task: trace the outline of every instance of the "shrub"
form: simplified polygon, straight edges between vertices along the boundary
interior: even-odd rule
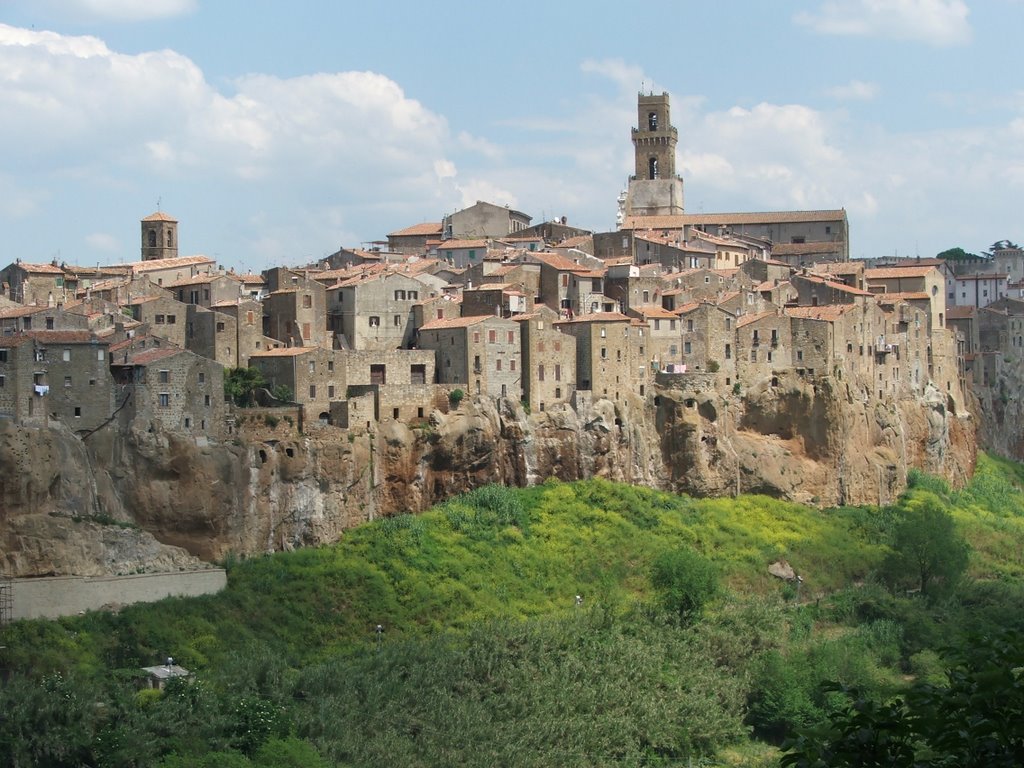
[[[696,617],[717,591],[717,574],[713,564],[697,553],[685,548],[664,553],[655,559],[652,567],[651,582],[663,607],[667,611],[685,621]]]
[[[453,408],[454,407],[458,407],[459,403],[464,399],[465,393],[460,389],[456,388],[449,393],[449,400]]]

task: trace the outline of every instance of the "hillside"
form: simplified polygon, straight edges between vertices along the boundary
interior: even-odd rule
[[[712,757],[739,765],[771,765],[773,745],[797,727],[820,721],[838,702],[817,690],[821,679],[840,679],[883,695],[942,669],[937,649],[985,628],[1021,622],[1024,519],[1021,466],[982,455],[973,482],[957,493],[935,478],[915,474],[908,491],[894,507],[821,510],[760,496],[705,501],[602,481],[545,484],[526,490],[485,487],[419,515],[390,518],[353,529],[336,545],[229,562],[229,588],[217,597],[169,601],[58,621],[17,623],[3,630],[3,666],[14,675],[1,692],[0,748],[17,757],[7,764],[195,765],[204,753],[212,765],[224,765],[229,752],[239,765],[329,764],[480,765],[639,765],[656,758]],[[876,582],[902,515],[930,501],[947,510],[972,546],[966,580],[949,593],[931,598],[891,592]],[[663,609],[665,592],[652,586],[652,568],[659,558],[692,551],[712,565],[719,588],[701,614],[674,617]],[[131,694],[131,670],[169,655],[197,674],[201,684],[174,687],[162,696]],[[800,585],[768,576],[767,565],[784,558],[804,580]],[[300,762],[283,763],[283,753],[300,755]]]

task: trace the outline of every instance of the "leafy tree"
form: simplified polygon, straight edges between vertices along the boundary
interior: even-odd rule
[[[1005,768],[1024,765],[1024,641],[1019,634],[1006,632],[987,638],[971,638],[960,651],[949,652],[948,682],[942,686],[919,682],[906,696],[881,705],[866,698],[859,691],[828,685],[829,690],[840,690],[848,696],[848,706],[825,725],[805,732],[784,746],[787,751],[780,763],[785,768],[859,768],[863,766],[914,766],[918,768]]]
[[[996,251],[1004,249],[1015,249],[1020,248],[1020,246],[1008,239],[1003,239],[995,242],[989,247],[988,252],[994,255]]]
[[[456,388],[449,393],[449,399],[452,407],[457,407],[464,397],[465,393],[460,389]]]
[[[948,249],[937,254],[937,258],[952,261],[970,260],[980,258],[977,254],[966,252],[962,247],[957,247]]]
[[[273,388],[270,394],[277,401],[290,403],[294,401],[294,394],[291,388],[284,384],[280,384]]]
[[[242,407],[252,405],[254,390],[266,383],[262,374],[257,368],[239,368],[226,369],[224,377],[224,389],[226,396],[230,397],[236,405]]]
[[[705,605],[715,594],[718,588],[717,573],[712,563],[694,551],[685,549],[679,549],[666,552],[656,558],[652,566],[651,582],[658,595],[659,601],[666,610],[684,620],[689,620],[697,616]]]
[[[892,586],[913,586],[923,595],[933,596],[950,590],[967,569],[969,547],[958,533],[953,518],[944,508],[938,497],[930,493],[922,493],[907,500],[900,512],[900,518],[895,527],[891,553],[882,564],[883,573]]]

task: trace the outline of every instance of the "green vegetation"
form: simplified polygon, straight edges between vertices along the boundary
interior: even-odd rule
[[[279,384],[270,391],[271,397],[272,397],[279,402],[286,403],[290,403],[294,402],[294,393],[290,387],[284,384]]]
[[[230,585],[221,595],[163,602],[53,621],[15,622],[0,634],[0,667],[12,674],[0,689],[0,764],[140,766],[505,765],[569,766],[678,764],[779,765],[779,745],[789,739],[790,765],[836,765],[856,722],[919,718],[918,686],[929,686],[936,700],[959,693],[946,669],[975,669],[949,649],[986,647],[975,638],[1023,628],[1024,466],[981,455],[973,482],[958,492],[934,478],[913,472],[907,493],[893,507],[817,510],[760,496],[701,500],[601,481],[550,483],[526,490],[484,487],[416,516],[391,517],[351,530],[337,545],[227,563]],[[136,668],[158,663],[169,654],[197,676],[162,693],[135,691]],[[906,745],[919,758],[957,752],[920,730],[879,734],[880,742]],[[804,579],[789,584],[767,575],[766,566],[784,557]],[[926,552],[947,553],[937,561],[919,558],[915,534],[927,530]],[[984,678],[994,692],[1018,677]]]
[[[457,408],[460,402],[461,402],[465,395],[464,391],[458,388],[452,390],[449,394],[449,400],[452,407]]]
[[[243,368],[239,367],[226,369],[224,375],[224,388],[225,396],[231,399],[235,405],[241,407],[252,406],[254,401],[254,394],[256,389],[265,383],[262,373],[256,368]]]

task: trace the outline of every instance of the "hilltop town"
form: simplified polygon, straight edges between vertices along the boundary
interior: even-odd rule
[[[696,490],[760,490],[814,501],[885,500],[914,464],[959,480],[969,475],[978,420],[1004,452],[1021,454],[1015,437],[996,428],[1017,402],[1007,388],[1024,354],[1024,250],[1006,241],[984,258],[850,261],[847,213],[837,210],[695,214],[684,212],[683,179],[675,173],[676,129],[671,125],[668,94],[640,94],[633,138],[637,167],[619,201],[618,229],[591,233],[561,219],[536,223],[526,213],[484,201],[432,221],[404,226],[371,248],[343,248],[316,263],[275,267],[258,274],[237,274],[204,255],[179,255],[179,222],[162,210],[141,219],[139,260],[103,266],[15,261],[0,272],[0,423],[31,429],[60,425],[83,441],[114,440],[106,433],[159,436],[198,447],[252,441],[264,463],[267,449],[301,436],[327,443],[404,428],[426,433],[464,406],[527,414],[600,414],[608,429],[641,428],[668,456],[688,440],[695,472],[720,467],[725,477]],[[838,474],[838,490],[828,496],[800,489],[801,479],[764,481],[764,473],[783,473],[793,452]],[[662,463],[636,471],[642,479],[692,491],[681,465],[661,482]],[[745,431],[772,438],[775,452],[741,451],[727,436]],[[859,460],[881,467],[868,492],[843,468]],[[27,503],[23,484],[0,480],[10,506]],[[517,481],[540,481],[557,461],[520,471]],[[726,428],[719,419],[725,403],[747,399]],[[645,461],[628,435],[620,438],[635,465]],[[924,414],[921,428],[902,426],[915,408]],[[864,432],[860,449],[842,441]],[[547,420],[551,432],[573,430]],[[855,405],[862,417],[842,416]]]

